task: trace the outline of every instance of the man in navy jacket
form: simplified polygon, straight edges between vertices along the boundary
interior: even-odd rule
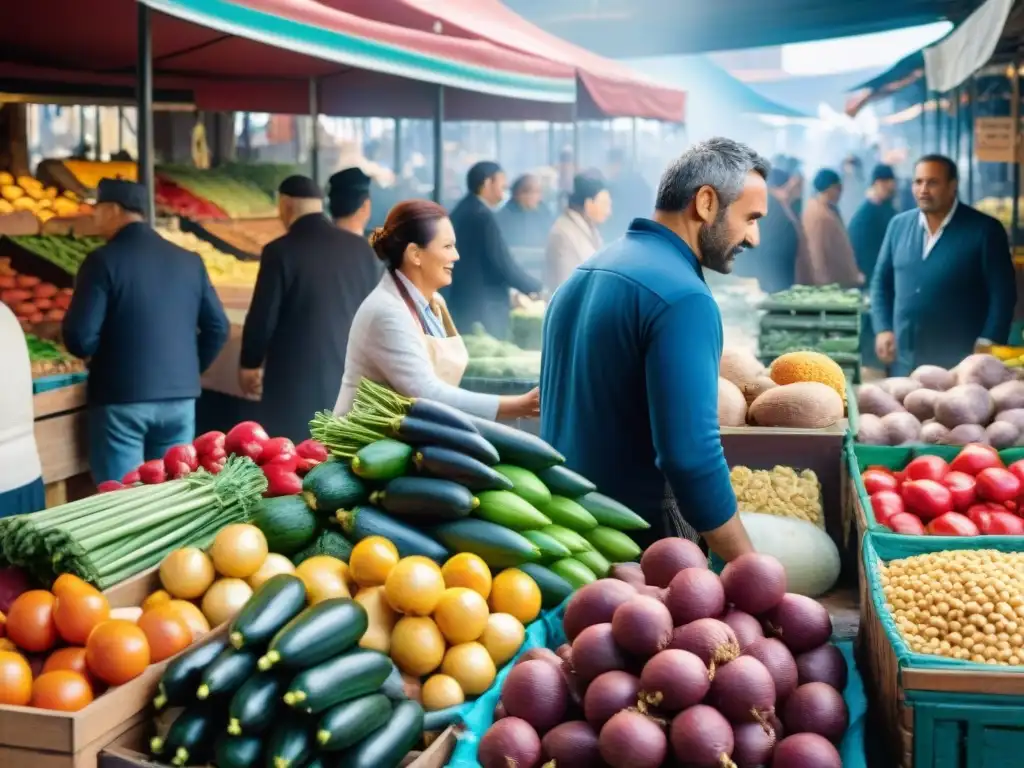
[[[980,343],[1006,343],[1016,303],[1015,274],[1006,231],[995,219],[957,200],[957,167],[953,161],[939,154],[922,157],[914,167],[913,192],[919,208],[894,216],[887,229],[871,284],[872,318],[876,334],[876,351],[880,360],[891,365],[890,375],[908,375],[915,367],[925,364],[953,368]]]
[[[119,479],[146,460],[161,458],[168,448],[194,439],[195,401],[201,392],[200,374],[212,363],[228,338],[229,323],[200,256],[172,244],[143,221],[145,198],[142,186],[129,181],[105,179],[100,182],[95,213],[99,229],[109,243],[89,254],[78,272],[74,296],[63,325],[64,342],[71,353],[88,360],[89,436],[90,465],[96,483]]]

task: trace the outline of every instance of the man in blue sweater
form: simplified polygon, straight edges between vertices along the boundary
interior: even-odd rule
[[[1012,321],[1016,299],[1015,274],[1006,231],[995,219],[957,200],[957,165],[942,155],[927,155],[915,164],[913,190],[918,209],[896,215],[888,225],[871,284],[872,318],[876,335],[876,351],[881,362],[891,365],[890,375],[906,376],[916,367],[927,363],[952,369],[980,343],[1006,343]]]
[[[638,541],[643,547],[660,537],[685,533],[680,517],[702,535],[711,550],[727,561],[753,549],[739,517],[719,434],[717,407],[719,367],[724,335],[719,310],[704,279],[703,268],[728,274],[738,253],[759,243],[758,221],[767,212],[767,162],[746,146],[721,137],[693,146],[666,171],[660,183],[653,219],[635,218],[626,234],[579,267],[554,294],[545,320],[541,380],[541,435],[565,455],[569,467],[598,482],[604,492],[640,513],[652,526]]]
[[[143,187],[133,182],[105,179],[100,182],[95,216],[107,244],[89,254],[78,272],[74,296],[63,325],[64,342],[71,353],[89,361],[89,455],[94,481],[118,480],[146,460],[162,457],[168,448],[194,439],[195,401],[200,393],[200,375],[213,361],[227,340],[230,325],[200,257],[167,241],[143,221],[145,199]]]

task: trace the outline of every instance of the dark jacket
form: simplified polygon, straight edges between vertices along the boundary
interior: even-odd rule
[[[476,322],[482,323],[488,333],[500,339],[508,336],[510,305],[509,289],[513,288],[525,294],[540,292],[542,283],[527,273],[515,262],[503,237],[494,214],[475,194],[469,194],[460,201],[450,214],[456,237],[456,244],[460,257],[454,271],[453,284],[443,292],[448,308],[457,327],[469,334]]]
[[[78,272],[74,296],[63,325],[63,340],[72,354],[89,360],[88,392],[90,405],[124,404],[199,397],[201,391],[200,374],[213,362],[227,340],[230,325],[200,257],[169,242],[149,226],[141,222],[127,225],[107,244],[89,254]]]
[[[542,203],[535,209],[529,210],[522,207],[516,200],[512,199],[507,202],[495,215],[502,233],[508,246],[512,248],[522,247],[545,248],[554,220],[546,206]]]
[[[381,267],[366,239],[339,229],[321,214],[311,214],[294,221],[288,233],[265,246],[253,298],[244,326],[240,362],[241,368],[264,368],[262,423],[270,434],[300,441],[309,437],[308,423],[317,411],[333,409],[340,388],[351,322],[359,306],[380,280]]]
[[[890,374],[907,376],[917,365],[930,364],[951,368],[972,352],[977,339],[984,338],[996,343],[1005,343],[1011,326],[1016,300],[1015,274],[1006,231],[997,220],[961,202],[927,259],[923,258],[925,237],[917,208],[895,216],[888,226],[873,278],[871,289],[872,315],[875,333],[894,331],[896,336],[897,359]]]
[[[888,225],[896,213],[892,201],[876,202],[866,198],[850,220],[848,227],[848,232],[859,270],[865,275],[865,286],[870,286],[871,281]]]
[[[739,256],[736,260],[733,273],[739,277],[756,278],[762,291],[772,293],[788,289],[794,285],[797,256],[801,243],[802,234],[799,220],[784,209],[784,205],[771,193],[768,197],[767,215],[759,222],[760,234],[760,244],[755,248]]]

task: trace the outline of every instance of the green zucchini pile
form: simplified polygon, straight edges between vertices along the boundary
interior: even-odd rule
[[[177,658],[165,669],[154,704],[158,710],[183,707],[165,735],[152,739],[151,752],[159,762],[176,766],[214,765],[218,768],[318,768],[325,765],[353,768],[395,768],[420,741],[428,725],[420,704],[405,697],[401,677],[387,655],[357,647],[369,623],[365,609],[348,598],[329,599],[307,608],[304,582],[292,575],[282,574],[269,579],[251,598],[231,624],[227,636],[214,637]]]

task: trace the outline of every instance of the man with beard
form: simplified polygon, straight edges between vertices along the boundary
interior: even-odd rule
[[[712,551],[728,561],[752,549],[738,512],[720,439],[717,412],[719,368],[723,339],[721,316],[704,278],[703,269],[729,273],[737,253],[759,242],[758,221],[767,211],[767,162],[749,147],[721,137],[691,147],[664,173],[652,219],[634,219],[624,237],[610,244],[574,272],[552,297],[545,320],[541,380],[541,436],[565,455],[569,468],[601,481],[603,491],[632,508],[652,524],[637,540],[643,547],[661,537],[700,534]]]

